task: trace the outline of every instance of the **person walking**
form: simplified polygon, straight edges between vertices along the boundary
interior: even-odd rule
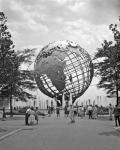
[[[31,108],[30,115],[28,119],[29,121],[28,120],[29,124],[30,125],[34,125],[35,121],[35,111],[33,105]]]
[[[78,109],[78,116],[82,118],[83,120],[84,114],[84,107],[83,106],[79,106]]]
[[[74,106],[72,105],[70,105],[70,109],[69,112],[71,123],[74,123],[75,121]]]
[[[66,112],[67,108],[66,110],[66,104],[64,108],[63,107],[64,113],[64,117],[66,117]]]
[[[98,113],[97,107],[95,106],[93,106],[92,118],[95,119],[97,119]]]
[[[3,107],[2,117],[2,121],[5,121],[6,120],[6,116],[5,107]]]
[[[57,118],[60,117],[60,107],[57,106],[56,109]]]
[[[50,118],[51,114],[51,108],[52,107],[48,106],[48,115]]]
[[[92,119],[92,108],[93,110],[92,105],[89,105],[87,109],[88,109],[89,120],[90,119]]]
[[[114,116],[115,120],[115,125],[117,128],[118,124],[120,127],[120,106],[116,105],[113,111]]]
[[[109,120],[112,120],[113,108],[111,104],[109,104]]]
[[[68,117],[67,114],[67,110],[68,112],[67,107],[67,105],[65,105],[64,110],[64,117]]]
[[[84,116],[84,106],[82,104],[81,109],[81,117],[83,120]]]
[[[39,117],[38,119],[39,112],[38,107],[36,107],[35,114],[36,125],[37,123],[38,125]]]
[[[26,110],[25,117],[25,125],[29,125],[28,120],[30,116],[31,112],[31,108],[29,108]]]

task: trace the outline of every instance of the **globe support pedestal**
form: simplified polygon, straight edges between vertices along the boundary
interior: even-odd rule
[[[63,93],[62,98],[62,108],[64,108],[66,104],[65,95],[65,93]]]
[[[73,93],[70,93],[69,104],[69,105],[73,105],[72,94]]]
[[[67,105],[73,105],[72,93],[69,94],[69,99],[67,101],[65,98],[65,93],[63,93],[62,98],[62,108],[64,108],[66,104]]]

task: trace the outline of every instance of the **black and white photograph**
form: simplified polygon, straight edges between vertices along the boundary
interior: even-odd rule
[[[120,0],[0,0],[0,150],[120,150]]]

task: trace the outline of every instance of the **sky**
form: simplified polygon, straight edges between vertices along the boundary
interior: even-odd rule
[[[37,48],[37,53],[46,45],[51,42],[59,40],[68,40],[77,42],[83,48],[93,57],[94,54],[101,45],[104,39],[111,40],[113,39],[112,33],[109,29],[109,25],[112,23],[118,23],[118,18],[120,15],[120,0],[0,0],[0,10],[3,11],[8,19],[8,28],[12,35],[12,39],[14,42],[16,50],[21,50],[25,48]],[[97,83],[97,79],[94,78],[92,84],[87,91],[83,96],[85,98],[93,98],[98,95],[104,94],[104,92],[98,89],[93,85]]]

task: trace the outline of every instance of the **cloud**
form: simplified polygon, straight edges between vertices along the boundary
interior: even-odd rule
[[[97,22],[98,24],[105,23],[110,23],[114,21],[120,14],[120,1],[118,0],[100,0],[102,1],[98,0],[93,0],[90,2],[89,0],[89,6],[91,11],[90,12],[92,13],[92,17],[91,18],[94,23]]]
[[[87,1],[75,1],[74,4],[71,4],[68,6],[70,10],[74,12],[78,12],[81,11],[81,8],[82,10],[84,6],[85,8],[86,2]]]
[[[31,49],[35,49],[36,56],[38,54],[43,47],[43,45],[30,45],[26,47],[25,45],[23,48],[23,49],[27,49],[25,48]]]
[[[56,2],[61,5],[66,4],[68,2],[74,1],[72,0],[49,0],[55,2]]]
[[[2,0],[0,0],[0,10],[2,10]]]
[[[98,9],[102,11],[102,10],[105,11],[110,10],[108,11],[113,11],[113,10],[120,13],[120,9],[119,11],[120,5],[120,1],[118,0],[89,0],[89,3],[90,7],[95,8],[93,9]]]
[[[11,30],[16,39],[16,44],[20,46],[21,45],[26,46],[33,45],[46,44],[49,42],[56,40],[62,40],[67,39],[71,40],[80,41],[84,47],[86,47],[89,49],[96,48],[97,44],[101,43],[103,39],[108,39],[111,37],[110,33],[108,29],[109,24],[113,22],[117,16],[118,8],[118,0],[108,0],[105,1],[101,0],[50,0],[46,1],[42,0],[37,0],[33,2],[33,0],[14,0],[10,1],[8,0],[4,0],[3,5],[6,13],[8,17],[9,25]],[[109,12],[111,9],[111,13]],[[111,19],[110,17],[111,14]]]
[[[32,44],[33,43],[38,45],[40,41],[39,42],[40,36],[40,34],[47,34],[48,32],[48,28],[46,24],[43,24],[41,20],[44,20],[44,14],[43,16],[36,10],[37,11],[32,11],[32,5],[28,6],[30,7],[24,5],[20,0],[16,1],[17,0],[8,1],[10,0],[5,0],[3,1],[2,2],[3,10],[8,19],[8,28],[12,35],[12,39],[14,40],[14,44],[15,44],[17,49],[20,49],[24,47],[24,46],[28,46]]]
[[[113,22],[120,14],[120,1],[118,0],[86,0],[82,1],[84,0],[77,1],[79,0],[75,0],[74,3],[69,3],[68,7],[70,10],[71,11],[78,17],[82,18],[89,21],[90,22],[97,25],[98,24],[103,24],[110,23],[110,21]]]
[[[11,1],[5,0],[5,2],[3,2],[3,6],[5,10],[5,12],[9,15],[7,15],[9,19],[10,17],[10,21],[15,23],[19,26],[30,28],[32,30],[39,30],[43,31],[48,32],[48,30],[47,26],[46,26],[39,22],[39,23],[36,21],[34,17],[39,17],[40,19],[40,15],[39,13],[34,11],[35,12],[31,12],[28,10],[26,8],[21,2],[18,2],[14,0]],[[9,13],[6,12],[10,11],[9,12]],[[6,7],[7,5],[7,9]]]
[[[95,52],[96,48],[98,48],[100,46],[104,39],[111,40],[112,38],[112,34],[109,30],[109,28],[105,25],[101,25],[99,26],[93,25],[88,22],[81,19],[74,21],[68,21],[64,23],[63,33],[62,31],[63,36],[67,37],[68,40],[73,40],[79,42],[82,47],[88,50],[91,54]]]

